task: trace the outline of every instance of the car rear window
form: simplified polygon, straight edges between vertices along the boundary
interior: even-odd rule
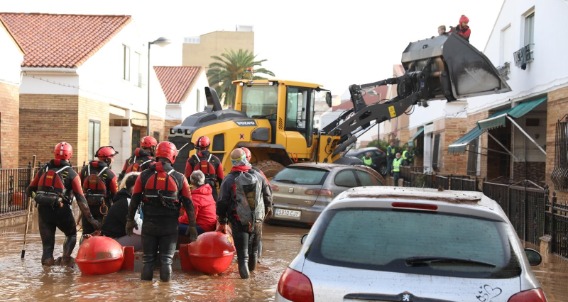
[[[473,217],[426,212],[359,209],[327,211],[320,219],[326,227],[321,229],[310,249],[308,260],[333,265],[387,271],[433,275],[475,277],[480,278],[508,278],[520,275],[520,266],[517,259],[513,254],[507,235],[505,223]],[[416,257],[426,257],[437,260],[433,262],[412,262],[411,259],[425,259]],[[448,258],[462,259],[459,261],[449,261]]]
[[[295,184],[308,185],[322,185],[324,182],[329,172],[330,171],[320,169],[308,168],[291,167],[287,167],[274,176],[273,180],[282,182],[286,182]]]

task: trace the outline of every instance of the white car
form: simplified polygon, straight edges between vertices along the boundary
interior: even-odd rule
[[[542,260],[541,255],[533,249],[524,248],[508,218],[497,203],[480,192],[464,191],[439,191],[434,189],[391,187],[357,187],[345,191],[336,197],[319,217],[303,241],[302,249],[283,273],[277,286],[276,301],[358,301],[456,301],[497,302],[546,301],[546,297],[529,265],[538,265]]]

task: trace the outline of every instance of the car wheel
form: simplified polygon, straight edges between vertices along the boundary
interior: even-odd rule
[[[281,164],[275,161],[269,160],[264,160],[256,163],[254,166],[262,171],[268,179],[272,179],[276,174],[284,168],[285,167]]]
[[[380,163],[379,169],[379,173],[384,176],[387,175],[387,167],[385,163],[381,164]]]

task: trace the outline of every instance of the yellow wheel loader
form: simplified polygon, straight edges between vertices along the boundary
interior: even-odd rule
[[[338,118],[321,129],[315,128],[315,102],[324,101],[331,107],[331,92],[317,84],[277,79],[253,80],[237,80],[232,83],[237,87],[233,109],[222,109],[217,93],[207,86],[204,91],[209,105],[207,110],[189,116],[180,124],[170,129],[169,140],[175,144],[180,151],[174,166],[176,170],[183,172],[188,157],[195,153],[194,144],[198,137],[205,135],[211,139],[210,151],[221,159],[225,173],[231,170],[230,153],[236,147],[248,147],[252,154],[251,163],[262,170],[269,178],[285,166],[295,162],[315,161],[320,162],[349,162],[342,155],[346,149],[356,141],[359,136],[379,123],[400,116],[413,105],[426,106],[431,100],[445,100],[449,102],[462,98],[481,95],[508,92],[510,88],[487,57],[459,36],[451,34],[410,43],[402,54],[401,62],[406,73],[399,77],[349,87],[353,108],[341,114]],[[382,85],[397,85],[397,96],[385,102],[366,105],[362,98],[366,91]]]

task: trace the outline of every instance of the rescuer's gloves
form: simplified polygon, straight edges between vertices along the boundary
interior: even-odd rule
[[[190,242],[194,242],[197,238],[198,237],[198,233],[196,227],[194,226],[188,226],[188,227],[185,233],[186,236],[189,236],[189,240]]]
[[[93,217],[91,216],[88,220],[90,224],[94,227],[94,229],[98,231],[99,230],[101,229],[101,223]]]

